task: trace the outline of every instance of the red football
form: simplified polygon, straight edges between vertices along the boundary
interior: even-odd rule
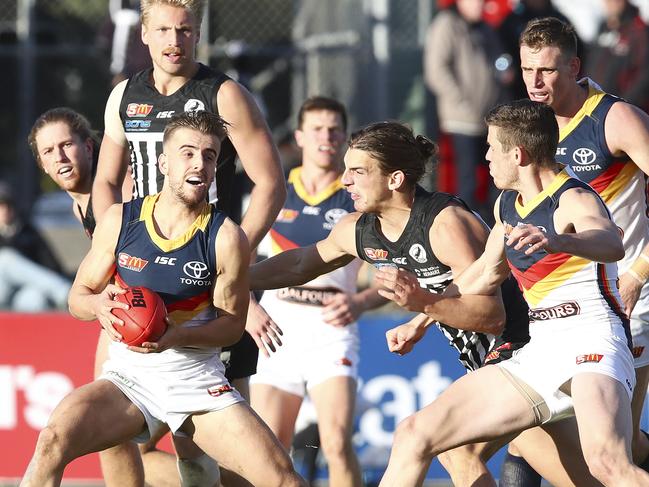
[[[126,293],[117,295],[114,300],[128,304],[130,309],[113,308],[112,313],[124,322],[124,326],[115,326],[116,330],[122,335],[122,342],[128,345],[139,346],[144,342],[155,342],[165,333],[167,326],[165,319],[167,313],[165,305],[161,297],[155,292],[145,287],[128,287]]]

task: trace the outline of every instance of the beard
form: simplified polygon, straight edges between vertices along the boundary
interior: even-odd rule
[[[202,207],[206,203],[209,189],[209,185],[205,185],[199,189],[192,191],[186,191],[184,184],[184,180],[178,185],[170,183],[170,187],[171,191],[175,197],[191,210],[196,210]]]

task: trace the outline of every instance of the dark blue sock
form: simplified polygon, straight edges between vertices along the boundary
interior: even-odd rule
[[[508,452],[501,466],[499,483],[499,487],[540,487],[542,478],[527,462],[524,458],[512,455]]]

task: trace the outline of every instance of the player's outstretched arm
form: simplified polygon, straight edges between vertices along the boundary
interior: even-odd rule
[[[97,170],[92,189],[92,196],[93,212],[98,222],[104,214],[111,205],[122,201],[122,191],[128,168],[128,147],[119,115],[119,106],[127,81],[123,81],[114,88],[109,97],[105,110],[104,120],[105,130],[100,149]]]
[[[250,274],[251,289],[275,289],[290,286],[303,284],[321,275],[347,264],[357,257],[355,247],[355,224],[360,214],[354,213],[342,218],[333,228],[327,237],[313,245],[289,250],[262,261],[252,266]]]
[[[69,294],[69,308],[72,315],[79,319],[88,321],[98,319],[100,323],[114,340],[121,339],[119,332],[115,330],[114,325],[121,325],[124,323],[111,313],[111,309],[116,308],[128,309],[128,305],[112,300],[116,294],[123,294],[124,290],[109,282],[114,273],[115,265],[115,250],[121,226],[122,210],[122,204],[111,206],[97,226],[92,241],[91,248],[81,263]]]
[[[559,207],[555,214],[555,225],[558,235],[550,235],[533,225],[518,226],[512,229],[505,243],[528,254],[541,250],[550,253],[565,253],[597,262],[615,262],[624,257],[624,250],[619,229],[610,218],[608,211],[599,197],[592,192],[579,188],[572,188],[561,195]]]
[[[404,355],[410,352],[414,348],[415,344],[421,340],[425,334],[429,326],[434,323],[434,320],[421,312],[407,322],[391,329],[386,332],[386,339],[389,351],[400,355]]]
[[[254,185],[251,195],[249,206],[243,218],[241,226],[248,238],[251,248],[256,248],[275,220],[286,198],[286,187],[278,152],[266,123],[253,98],[247,90],[234,81],[226,81],[220,88],[217,95],[217,102],[220,115],[230,124],[229,135],[246,173]]]

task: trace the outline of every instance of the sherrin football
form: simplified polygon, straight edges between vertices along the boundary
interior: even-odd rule
[[[122,343],[132,346],[140,346],[145,342],[155,342],[165,333],[167,326],[165,319],[167,313],[165,305],[161,297],[155,292],[145,287],[128,287],[125,294],[115,295],[115,300],[129,305],[129,309],[113,308],[112,313],[124,322],[124,326],[115,326],[116,331],[122,335]]]

